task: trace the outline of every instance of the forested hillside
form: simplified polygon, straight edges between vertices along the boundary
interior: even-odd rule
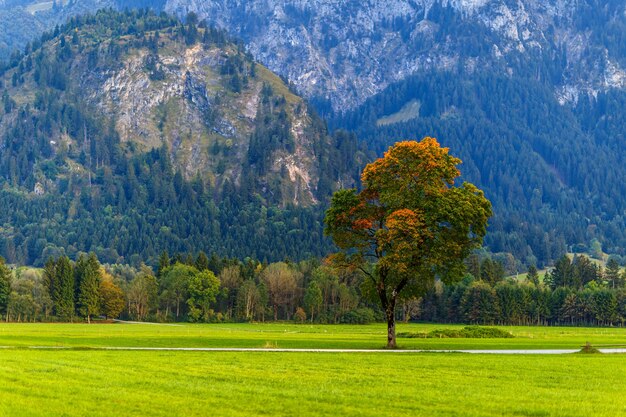
[[[324,203],[335,188],[354,184],[364,157],[353,136],[340,133],[328,135],[324,123],[270,71],[253,61],[240,45],[232,42],[224,33],[199,24],[191,15],[184,25],[172,17],[145,12],[100,11],[96,15],[76,18],[30,45],[23,56],[15,57],[2,74],[0,133],[0,206],[0,252],[10,262],[42,264],[48,256],[92,250],[106,262],[131,262],[152,259],[164,249],[173,253],[200,249],[225,255],[272,260],[290,257],[297,259],[325,254],[330,244],[322,235],[321,221]]]
[[[480,186],[494,205],[494,216],[485,243],[493,252],[509,252],[531,264],[537,262],[543,265],[565,252],[565,245],[576,245],[584,251],[592,239],[599,238],[608,252],[622,254],[626,243],[623,213],[626,207],[624,179],[624,116],[621,110],[626,94],[619,92],[599,94],[596,100],[581,99],[575,108],[560,105],[545,84],[529,78],[508,78],[492,72],[470,77],[452,73],[412,77],[391,87],[384,93],[369,100],[360,108],[335,121],[336,125],[352,129],[379,153],[394,143],[397,137],[415,139],[431,133],[456,152],[463,161],[462,170],[464,177]]]
[[[626,49],[624,4],[620,1],[564,0],[507,2],[499,0],[469,1],[440,1],[338,2],[327,0],[281,2],[270,0],[236,3],[227,8],[224,1],[169,0],[164,8],[181,13],[192,10],[243,38],[254,55],[280,73],[288,76],[331,120],[332,127],[349,129],[379,154],[398,140],[435,136],[463,160],[463,177],[483,188],[494,204],[494,215],[485,243],[492,252],[512,253],[527,265],[551,263],[571,245],[583,251],[597,238],[608,253],[624,254],[626,239],[623,215],[625,204],[623,145]]]

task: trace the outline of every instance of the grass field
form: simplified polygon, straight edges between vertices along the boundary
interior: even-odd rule
[[[283,416],[568,416],[626,416],[626,355],[481,355],[426,353],[421,354],[252,352],[110,351],[84,350],[80,347],[118,346],[219,347],[261,347],[270,345],[285,347],[378,348],[384,344],[384,326],[317,326],[282,324],[239,324],[160,326],[156,325],[2,324],[0,328],[0,345],[16,347],[0,350],[0,416],[203,416],[207,415],[228,416],[278,415]],[[613,329],[505,327],[517,337],[510,339],[400,339],[402,347],[450,348],[519,347],[529,348],[576,347],[587,341],[598,344],[614,344],[626,340],[626,329]],[[429,325],[401,325],[399,331],[415,332],[455,326]],[[20,348],[27,346],[74,346],[76,350],[45,350]]]
[[[374,349],[383,348],[386,343],[386,328],[384,324],[362,325],[322,325],[266,324],[153,325],[117,324],[25,324],[3,323],[0,327],[0,346],[43,346],[98,347],[112,346],[123,347],[243,347],[260,348],[264,347],[293,348],[343,348]],[[594,345],[626,345],[626,328],[529,327],[500,327],[514,334],[514,339],[397,339],[401,348],[422,349],[530,349],[577,348],[588,342]],[[398,332],[428,332],[435,329],[460,328],[464,326],[423,324],[398,324]]]

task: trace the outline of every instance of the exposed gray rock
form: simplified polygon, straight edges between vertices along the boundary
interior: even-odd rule
[[[184,16],[190,11],[244,39],[254,56],[274,71],[288,78],[305,96],[328,99],[335,110],[344,111],[356,106],[394,82],[412,74],[437,68],[444,70],[462,65],[473,71],[500,61],[505,61],[517,53],[527,53],[535,49],[552,49],[556,46],[563,46],[567,54],[568,65],[561,85],[557,86],[555,94],[564,101],[575,100],[581,92],[595,94],[601,90],[624,87],[624,72],[615,58],[590,48],[588,33],[575,28],[575,19],[586,3],[574,0],[513,0],[364,0],[359,2],[342,0],[167,0],[166,10]],[[457,39],[449,38],[421,50],[415,47],[432,37],[437,25],[432,21],[435,8],[442,5],[451,7],[467,21],[486,27],[496,37],[489,56],[473,57],[464,55],[464,44]],[[590,55],[597,66],[585,68],[579,64],[581,54]]]

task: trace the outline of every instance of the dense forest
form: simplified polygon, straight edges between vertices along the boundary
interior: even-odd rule
[[[623,254],[626,241],[624,218],[626,188],[620,179],[626,175],[622,153],[624,118],[621,111],[626,95],[620,92],[601,94],[594,100],[582,96],[575,109],[559,104],[548,86],[532,78],[513,78],[492,73],[465,75],[461,72],[437,73],[408,78],[368,101],[359,109],[333,120],[332,125],[352,130],[378,153],[382,153],[399,138],[418,139],[426,135],[435,136],[463,160],[462,171],[463,177],[479,186],[493,203],[494,213],[484,244],[493,252],[511,253],[527,265],[548,265],[573,246],[583,251],[597,238],[608,253]],[[537,70],[550,74],[550,67],[559,64],[539,55],[535,63]]]
[[[1,260],[0,265],[0,314],[8,321],[80,321],[94,318],[168,322],[177,321],[202,322],[292,320],[298,322],[333,323],[365,323],[382,320],[384,315],[360,274],[343,272],[317,260],[290,262],[262,263],[249,258],[242,261],[200,253],[196,255],[180,254],[171,257],[163,252],[153,269],[143,264],[136,268],[127,265],[111,264],[100,265],[95,254],[80,254],[74,263],[68,257],[48,258],[43,269],[19,268],[12,270]],[[448,323],[528,325],[575,325],[596,326],[623,325],[626,320],[626,274],[612,258],[603,269],[583,255],[560,258],[542,279],[533,266],[524,280],[505,279],[506,265],[495,259],[474,255],[467,260],[468,274],[459,284],[447,285],[438,282],[423,297],[404,300],[397,310],[397,319]]]
[[[565,256],[559,259],[551,270],[540,280],[536,268],[531,267],[527,278],[521,282],[503,277],[501,266],[487,259],[481,263],[474,259],[468,259],[468,269],[474,272],[460,283],[452,286],[438,285],[427,294],[415,307],[413,314],[421,320],[438,322],[522,325],[569,325],[602,326],[624,325],[626,318],[626,275],[615,260],[610,260],[604,269],[591,262],[585,255],[572,258]]]
[[[248,258],[243,261],[219,257],[214,254],[208,257],[201,251],[197,256],[179,254],[170,258],[166,253],[162,253],[154,270],[143,264],[138,268],[116,264],[100,265],[95,254],[80,254],[75,263],[65,256],[48,259],[42,269],[18,268],[12,271],[2,260],[0,264],[0,313],[9,321],[78,321],[98,317],[113,319],[121,317],[132,320],[210,322],[241,321],[290,320],[324,323],[366,323],[377,319],[375,303],[369,302],[361,293],[358,275],[341,273],[315,260],[266,264]]]
[[[139,265],[141,259],[152,263],[161,251],[179,252],[206,251],[225,256],[275,261],[289,258],[298,260],[326,254],[331,246],[322,233],[323,204],[340,184],[355,182],[365,154],[353,135],[342,133],[328,134],[324,123],[264,70],[258,69],[239,44],[233,43],[224,32],[198,24],[191,15],[184,24],[171,16],[144,11],[115,12],[110,10],[72,20],[30,44],[2,70],[0,140],[0,206],[0,252],[9,262],[42,266],[47,258],[93,251],[103,262]],[[146,148],[141,142],[122,141],[113,118],[105,115],[84,98],[93,92],[80,83],[83,65],[104,74],[123,70],[124,57],[146,53],[144,69],[157,93],[169,68],[161,60],[170,50],[196,51],[198,46],[226,57],[218,64],[220,89],[214,97],[189,77],[182,100],[200,116],[198,124],[209,132],[212,143],[206,146],[205,130],[199,130],[197,142],[207,150],[198,154],[208,162],[191,175],[177,159],[175,148],[196,133],[175,136],[171,115],[151,117],[162,144]],[[262,85],[258,110],[250,131],[249,147],[234,151],[234,136],[222,132],[224,116],[219,113],[227,111],[256,85]],[[320,204],[293,204],[291,195],[305,195],[300,181],[292,185],[286,167],[277,170],[270,164],[279,157],[285,159],[295,152],[312,154],[308,168],[321,174],[310,193]],[[293,134],[295,122],[303,131],[304,143],[295,144]]]

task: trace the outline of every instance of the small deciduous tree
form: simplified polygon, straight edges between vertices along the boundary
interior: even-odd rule
[[[114,318],[118,317],[124,309],[126,301],[124,293],[120,287],[115,284],[112,276],[103,269],[101,269],[101,273],[102,279],[100,284],[101,304],[101,313],[105,315],[106,318]]]
[[[152,272],[149,268],[143,265],[139,274],[132,280],[127,294],[128,300],[129,312],[131,316],[140,321],[145,320],[152,309],[156,305],[158,290],[158,286],[157,281]]]
[[[314,314],[319,311],[323,301],[322,297],[322,293],[320,288],[316,281],[312,281],[307,288],[305,294],[304,298],[304,302],[306,307],[309,311],[311,319],[312,323],[314,319]]]
[[[204,270],[193,275],[189,281],[189,298],[187,301],[189,308],[189,318],[193,321],[208,321],[210,317],[210,305],[216,301],[216,297],[219,291],[220,286],[220,282],[210,270]]]
[[[243,282],[243,283],[239,288],[237,294],[237,308],[239,317],[245,320],[249,321],[253,320],[257,313],[262,311],[264,307],[264,300],[261,292],[259,288],[252,279],[250,279]]]
[[[434,284],[436,278],[449,282],[461,277],[465,269],[463,261],[482,241],[491,212],[491,205],[478,188],[468,183],[457,186],[455,182],[460,173],[456,166],[462,161],[454,157],[433,138],[425,138],[420,142],[401,142],[390,148],[383,157],[368,165],[362,175],[362,191],[342,190],[335,193],[326,216],[326,233],[331,236],[341,251],[333,257],[338,264],[362,271],[386,314],[388,331],[387,344],[389,348],[396,348],[395,311],[398,300],[421,295]]]
[[[199,272],[195,267],[179,263],[173,265],[162,270],[160,278],[161,301],[165,304],[166,312],[166,316],[169,315],[170,309],[175,312],[176,319],[178,319],[181,313],[181,305],[184,309],[184,303],[187,299],[188,295],[189,282],[192,277]]]
[[[269,295],[270,302],[273,307],[274,313],[274,320],[278,320],[278,312],[280,306],[285,310],[285,318],[289,318],[292,316],[288,310],[294,301],[298,287],[298,282],[303,276],[284,262],[279,262],[268,265],[261,274],[261,278],[267,287]]]
[[[299,307],[296,310],[295,314],[294,312],[294,319],[296,322],[303,323],[306,321],[306,313],[303,308]]]
[[[235,306],[237,295],[237,291],[241,286],[243,282],[243,279],[241,275],[241,269],[239,265],[234,265],[223,268],[218,277],[221,285],[220,299],[221,303],[225,303],[224,309],[226,313],[227,318],[231,318],[233,315],[233,311]]]

